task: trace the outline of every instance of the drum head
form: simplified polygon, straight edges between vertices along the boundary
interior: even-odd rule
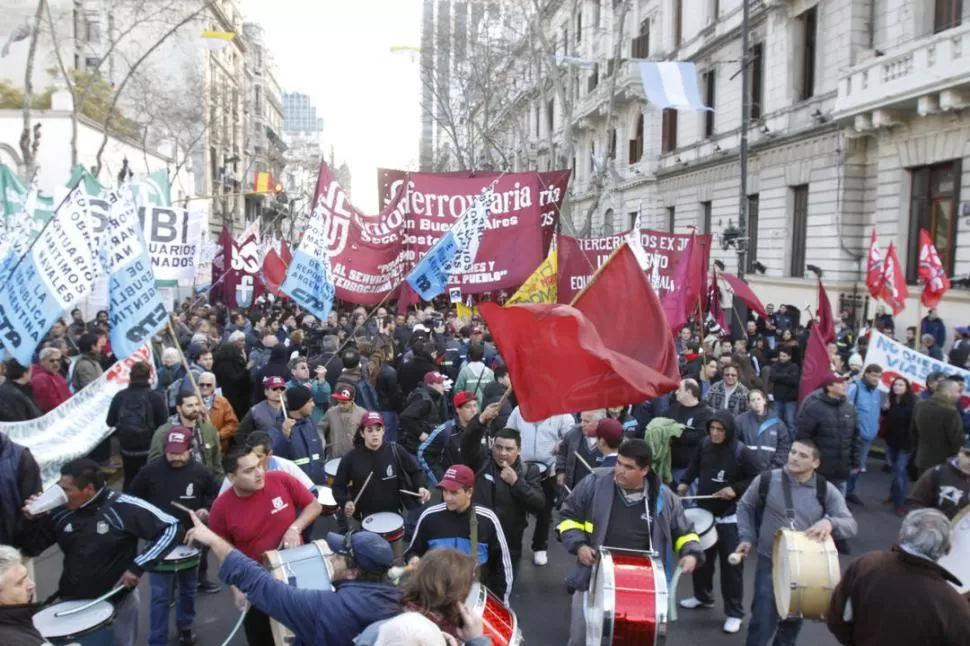
[[[962,587],[951,583],[962,595],[970,592],[970,556],[970,507],[966,507],[951,520],[951,549],[949,553],[940,559],[938,563],[958,578],[962,583]]]
[[[114,615],[114,607],[107,601],[99,602],[90,608],[78,613],[60,617],[54,616],[58,613],[74,609],[89,603],[91,600],[74,600],[60,603],[47,607],[33,616],[33,624],[37,631],[44,637],[48,639],[57,638],[66,638],[86,633],[110,622]]]
[[[336,476],[341,460],[341,458],[337,458],[329,460],[325,463],[325,474],[332,476]]]
[[[772,580],[777,611],[780,617],[787,618],[790,614],[792,573],[790,569],[789,554],[792,547],[793,533],[787,530],[779,530],[774,537],[772,556]]]
[[[199,557],[201,552],[198,548],[186,545],[178,545],[167,554],[164,560],[167,561],[171,561],[186,560]]]
[[[404,519],[398,514],[390,512],[379,512],[365,517],[362,522],[362,527],[364,530],[383,535],[389,534],[404,528]]]
[[[589,589],[586,594],[585,605],[586,632],[587,636],[586,645],[591,646],[611,646],[613,636],[613,618],[615,606],[615,582],[612,558],[608,549],[602,547],[599,552],[599,557],[592,570]]]
[[[337,507],[338,505],[336,501],[331,488],[324,486],[317,486],[317,497],[320,504],[324,507]]]

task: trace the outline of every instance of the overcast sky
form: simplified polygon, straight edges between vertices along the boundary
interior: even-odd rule
[[[418,46],[420,42],[421,0],[241,0],[245,19],[263,24],[268,45],[279,69],[279,80],[284,91],[298,91],[310,95],[324,121],[325,143],[334,145],[337,162],[347,161],[353,173],[353,202],[368,214],[377,211],[377,167],[403,168],[417,163],[420,126],[418,63],[416,57],[389,52],[392,45]]]

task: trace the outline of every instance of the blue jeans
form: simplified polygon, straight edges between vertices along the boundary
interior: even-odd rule
[[[890,497],[893,502],[894,508],[898,509],[904,507],[908,492],[908,467],[912,452],[887,447],[887,456],[892,467],[892,479],[890,491]]]
[[[860,463],[862,468],[865,469],[867,464],[869,454],[873,441],[863,439],[861,442],[860,452],[861,450],[861,459]],[[860,474],[858,473],[850,473],[846,487],[846,495],[852,495],[854,492],[856,482]]]
[[[797,409],[797,402],[783,402],[773,401],[775,415],[784,422],[788,429],[789,434],[793,437],[795,436],[795,425]]]
[[[399,423],[399,417],[397,412],[391,411],[380,411],[384,421],[385,439],[386,442],[397,442],[397,431]]]
[[[194,623],[198,576],[198,567],[173,573],[151,572],[150,577],[151,601],[149,646],[167,646],[169,630],[169,608],[177,579],[178,595],[176,605],[176,626],[179,631],[192,629]]]
[[[766,646],[771,642],[775,646],[794,646],[802,626],[802,619],[780,620],[778,615],[774,596],[771,559],[759,554],[755,578],[755,589],[751,607],[751,615],[746,642],[746,646]]]

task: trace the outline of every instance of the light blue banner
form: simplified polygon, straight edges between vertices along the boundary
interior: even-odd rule
[[[449,280],[450,268],[459,249],[458,242],[453,232],[449,231],[429,250],[409,274],[406,279],[408,283],[417,294],[425,301],[429,301],[445,291]]]
[[[325,233],[329,227],[329,212],[323,200],[318,200],[318,206],[314,210],[305,229],[303,238],[288,268],[285,279],[280,289],[302,307],[308,310],[320,320],[326,320],[332,308],[335,295],[335,289]]]

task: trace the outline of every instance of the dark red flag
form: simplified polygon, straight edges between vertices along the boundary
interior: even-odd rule
[[[714,268],[711,281],[708,288],[708,315],[706,323],[708,328],[713,327],[707,321],[717,324],[721,330],[718,334],[729,331],[729,327],[721,306],[721,295],[720,286],[717,280],[717,270]]]
[[[833,316],[830,302],[823,284],[820,279],[818,282],[818,299],[816,311],[817,319],[817,325],[822,336],[824,343],[834,341],[836,337]]]
[[[827,351],[827,344],[822,335],[820,326],[816,321],[811,328],[803,362],[799,394],[799,403],[806,398],[810,393],[819,388],[822,380],[826,375],[832,372]]]
[[[728,273],[722,272],[720,275],[728,284],[735,296],[744,303],[755,313],[763,319],[767,319],[768,315],[763,304],[751,289],[749,285],[739,277]]]
[[[225,282],[226,274],[230,271],[234,247],[234,242],[232,236],[227,227],[223,226],[217,241],[218,249],[212,263],[212,286],[210,290],[210,302],[227,302],[225,294]]]
[[[676,389],[679,381],[676,353],[663,309],[632,249],[625,243],[580,297],[575,307],[561,304],[515,305],[503,308],[493,303],[480,303],[480,310],[510,371],[519,405],[526,421],[539,421],[557,414],[642,402]]]

